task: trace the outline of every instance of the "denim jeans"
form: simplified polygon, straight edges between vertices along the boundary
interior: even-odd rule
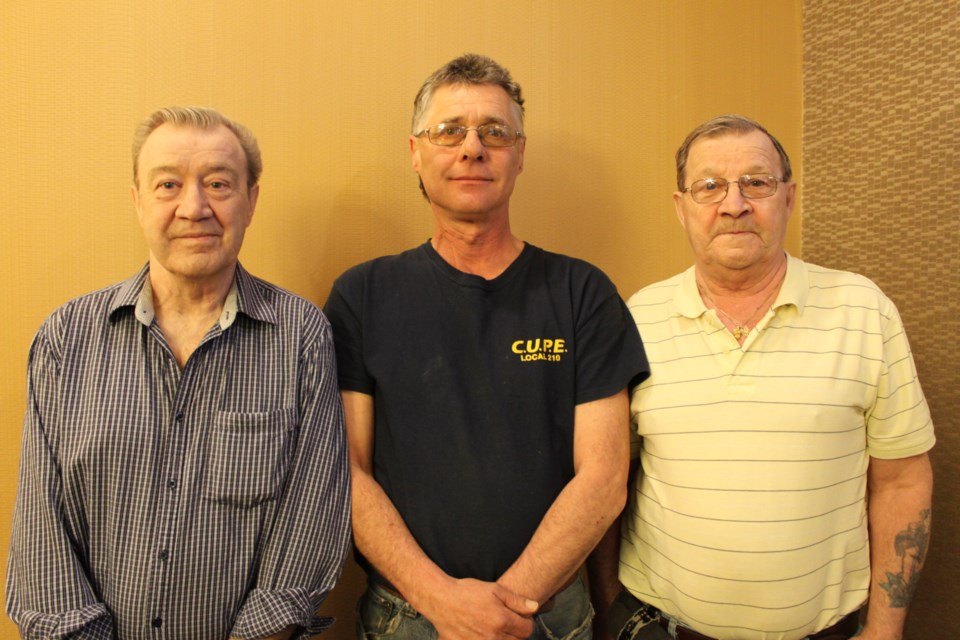
[[[363,640],[373,640],[381,638],[395,640],[434,640],[439,637],[431,622],[415,610],[404,600],[371,582],[359,601],[357,607],[357,638]],[[534,616],[535,628],[531,638],[538,640],[590,640],[592,636],[592,621],[594,612],[581,579],[577,578],[571,585],[556,595],[554,604],[550,611]]]

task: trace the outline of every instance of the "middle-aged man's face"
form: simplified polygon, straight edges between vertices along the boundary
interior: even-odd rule
[[[208,129],[165,123],[154,130],[145,141],[139,156],[138,186],[133,189],[134,201],[150,252],[150,270],[160,269],[177,278],[194,282],[211,281],[234,269],[246,229],[252,220],[258,194],[258,185],[248,188],[246,158],[235,134],[222,125]]]
[[[470,131],[460,145],[450,147],[436,146],[425,136],[410,138],[413,168],[419,175],[435,210],[454,219],[475,220],[498,214],[506,216],[510,197],[517,177],[522,170],[525,138],[520,138],[514,146],[503,148],[488,148],[481,143],[476,131]],[[520,128],[513,101],[501,86],[489,84],[475,85],[456,84],[437,88],[419,125],[424,128],[444,122],[463,124],[470,128],[490,123],[504,123],[516,129]]]
[[[708,267],[718,266],[737,271],[765,263],[771,264],[781,259],[788,220],[795,202],[795,183],[779,183],[775,195],[760,199],[746,199],[741,194],[736,181],[741,176],[749,174],[767,174],[782,178],[782,168],[779,156],[769,137],[760,131],[755,130],[745,134],[731,134],[713,138],[700,138],[691,145],[686,166],[685,187],[702,178],[724,178],[730,182],[727,195],[721,203],[701,204],[694,202],[689,192],[675,192],[673,196],[677,215],[687,234],[698,264]]]

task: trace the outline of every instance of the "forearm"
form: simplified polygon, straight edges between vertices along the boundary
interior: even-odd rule
[[[430,594],[442,592],[450,587],[451,578],[423,552],[390,499],[372,476],[354,466],[352,483],[353,497],[353,521],[354,541],[357,548],[363,555],[417,610],[424,611],[431,608]]]
[[[574,475],[551,505],[524,551],[498,582],[515,592],[542,603],[551,597],[570,580],[621,512],[626,502],[629,462],[629,413],[626,389],[610,397],[578,405],[575,411],[574,442]]]
[[[899,640],[903,635],[903,628],[908,609],[920,577],[930,538],[932,482],[932,473],[927,455],[923,455],[901,461],[871,461],[870,492],[868,511],[870,530],[871,562],[871,583],[867,621],[861,637],[886,640]],[[895,476],[887,471],[892,464],[902,467]]]
[[[577,474],[567,485],[551,506],[531,540],[519,557],[498,581],[512,591],[542,603],[551,597],[571,579],[623,509],[626,496],[626,470],[609,482],[604,474]]]

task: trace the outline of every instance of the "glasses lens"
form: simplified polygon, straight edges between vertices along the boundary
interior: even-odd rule
[[[726,195],[728,187],[727,181],[721,178],[708,178],[695,181],[690,188],[691,195],[695,202],[703,204],[710,204],[722,201]]]
[[[445,146],[454,146],[460,144],[465,137],[467,129],[462,125],[446,123],[441,123],[432,127],[427,130],[429,141],[436,145]]]
[[[744,175],[739,180],[740,189],[744,197],[749,198],[763,198],[771,196],[776,192],[778,181],[774,176],[764,175]]]
[[[508,147],[514,145],[517,139],[517,132],[505,125],[501,124],[489,124],[480,126],[477,130],[483,144],[490,147]]]

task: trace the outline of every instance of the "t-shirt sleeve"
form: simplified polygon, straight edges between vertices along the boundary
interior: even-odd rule
[[[935,444],[935,437],[930,411],[921,388],[909,344],[900,316],[893,302],[883,295],[880,310],[883,320],[883,366],[876,393],[876,401],[866,417],[868,453],[873,457],[883,459],[898,459],[926,452]]]
[[[648,361],[635,323],[613,284],[602,271],[589,266],[582,279],[582,294],[577,314],[576,337],[576,360],[577,364],[576,405],[611,396],[622,389],[635,387],[648,377],[650,372]]]
[[[349,270],[336,280],[323,310],[331,324],[333,331],[338,373],[339,389],[366,393],[372,395],[374,391],[374,383],[365,365],[363,349],[362,321],[363,317],[364,273],[362,264]]]

